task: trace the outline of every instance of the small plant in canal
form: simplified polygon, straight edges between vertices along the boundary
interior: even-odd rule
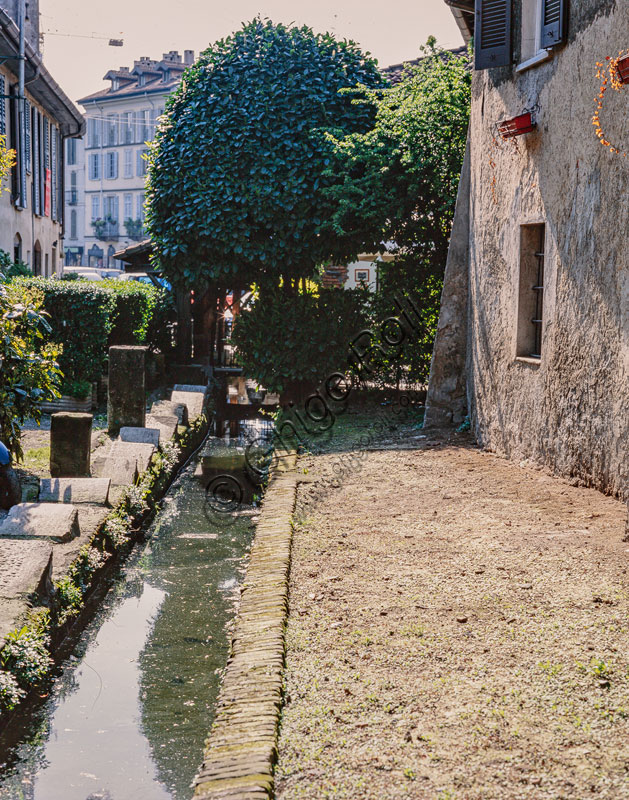
[[[20,688],[15,678],[8,672],[0,669],[0,712],[11,711],[17,706],[21,699],[25,696],[26,692]]]
[[[51,663],[51,659],[47,648],[49,644],[49,637],[42,623],[41,627],[25,625],[20,630],[9,633],[5,639],[5,643],[1,655],[2,667],[10,669],[16,680],[23,687],[28,687],[43,679],[47,674]]]

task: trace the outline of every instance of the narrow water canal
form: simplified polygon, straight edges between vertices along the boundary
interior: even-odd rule
[[[206,516],[204,484],[193,476],[195,463],[184,471],[166,496],[162,511],[151,528],[149,540],[132,555],[56,681],[48,699],[37,711],[26,736],[3,752],[0,797],[4,800],[186,800],[191,796],[190,784],[201,761],[204,740],[211,725],[220,677],[228,653],[228,625],[233,618],[235,601],[253,531],[253,512],[225,516],[226,524],[218,529],[215,516]]]

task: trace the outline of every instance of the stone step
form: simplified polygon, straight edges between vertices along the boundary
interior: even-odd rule
[[[160,429],[148,426],[143,428],[135,427],[121,427],[119,437],[121,441],[125,442],[150,444],[158,448],[160,441]]]
[[[8,515],[0,525],[0,537],[16,537],[46,539],[57,542],[67,542],[80,535],[80,529],[77,510],[73,505],[37,502],[39,503],[23,503],[12,507]]]
[[[174,390],[171,394],[171,402],[186,404],[189,419],[192,421],[199,417],[203,413],[205,401],[205,393],[193,391],[178,391]]]
[[[39,502],[56,502],[81,504],[88,503],[102,505],[107,505],[111,482],[109,478],[47,478],[40,479]]]

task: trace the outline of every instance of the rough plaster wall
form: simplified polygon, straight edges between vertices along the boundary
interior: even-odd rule
[[[569,44],[555,54],[554,58],[508,81],[485,70],[474,75],[471,132],[471,191],[470,292],[467,365],[468,389],[475,431],[480,443],[509,458],[535,460],[566,476],[575,476],[601,489],[629,497],[629,160],[607,152],[597,141],[591,119],[600,82],[595,78],[595,63],[629,45],[629,15],[625,1],[621,10],[603,2],[601,13],[578,32],[572,31]],[[544,325],[541,365],[537,366],[517,361],[515,340],[518,296],[520,224],[546,222]],[[602,119],[608,137],[629,151],[629,86],[620,93],[607,91]],[[494,143],[495,123],[537,106],[538,131],[509,142]]]

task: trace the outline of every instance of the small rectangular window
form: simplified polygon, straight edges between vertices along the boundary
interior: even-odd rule
[[[92,220],[98,219],[100,215],[100,199],[98,195],[93,195],[91,199],[91,216]]]
[[[118,153],[114,151],[111,151],[106,154],[106,172],[105,177],[108,179],[116,179],[118,176]]]
[[[124,194],[124,213],[123,217],[125,221],[133,218],[133,196],[130,194]]]
[[[545,224],[521,225],[520,234],[520,261],[516,356],[540,359],[542,354],[543,324],[544,275],[545,261]]]

